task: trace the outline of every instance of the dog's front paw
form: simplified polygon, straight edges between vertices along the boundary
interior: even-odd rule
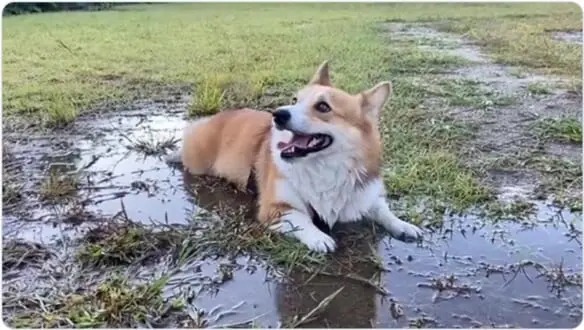
[[[333,238],[316,228],[312,229],[306,229],[296,232],[295,236],[312,251],[321,252],[333,252],[336,248],[336,243]]]
[[[417,226],[400,220],[400,222],[392,226],[389,231],[392,236],[397,239],[409,243],[423,240],[423,231]]]

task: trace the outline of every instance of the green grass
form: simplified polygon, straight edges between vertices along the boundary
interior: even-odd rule
[[[464,34],[489,49],[496,60],[501,63],[521,66],[538,69],[547,72],[566,75],[576,79],[581,79],[582,46],[558,41],[553,39],[550,31],[582,31],[582,11],[574,6],[572,10],[560,15],[550,12],[546,15],[534,16],[526,12],[520,13],[520,16],[503,17],[499,19],[463,19],[446,23],[441,26],[446,31]]]
[[[78,111],[102,99],[127,97],[139,86],[152,86],[178,83],[198,84],[208,78],[219,76],[236,83],[246,80],[254,84],[259,81],[288,94],[298,87],[322,60],[330,59],[338,66],[335,80],[342,87],[355,91],[370,85],[378,77],[377,71],[393,72],[401,70],[400,62],[415,68],[418,60],[404,60],[396,54],[388,57],[395,62],[392,71],[385,71],[381,59],[386,56],[387,48],[380,39],[378,25],[384,21],[401,20],[410,21],[473,17],[494,18],[517,14],[555,14],[561,17],[578,11],[576,5],[536,4],[512,5],[388,4],[200,4],[142,6],[137,10],[60,13],[6,17],[3,22],[3,57],[4,109],[7,114],[21,113],[25,115],[47,114],[57,122],[67,121],[73,111],[61,104],[65,100],[73,100]],[[241,99],[250,98],[249,93],[242,91]],[[320,9],[327,9],[327,15],[323,16]]]
[[[429,87],[429,91],[431,95],[443,98],[449,107],[471,107],[477,109],[486,109],[491,107],[511,105],[514,101],[513,96],[502,95],[498,95],[484,87],[478,81],[465,79],[447,79],[432,83]]]
[[[173,308],[165,308],[167,304],[162,297],[162,290],[168,279],[162,277],[146,285],[134,285],[119,276],[112,276],[95,289],[85,292],[66,295],[54,301],[41,302],[42,308],[41,315],[24,310],[12,316],[8,323],[16,328],[63,327],[89,328],[102,327],[130,327],[150,321],[154,321],[163,314],[168,313]]]
[[[211,115],[220,111],[223,105],[225,95],[225,91],[215,82],[207,80],[202,83],[199,87],[195,87],[195,93],[194,98],[189,108],[189,116],[195,116]]]
[[[536,131],[543,139],[552,139],[565,142],[581,144],[582,142],[582,123],[576,119],[570,118],[563,118],[561,119],[547,119],[539,121],[535,126]]]
[[[527,86],[528,92],[533,95],[544,95],[551,94],[552,92],[549,86],[546,84],[538,82],[539,83],[532,83]]]
[[[190,232],[186,231],[183,233],[171,229],[155,231],[140,224],[129,221],[112,221],[112,222],[96,228],[88,232],[84,239],[85,243],[77,252],[77,260],[85,267],[101,267],[125,265],[148,262],[153,260],[157,257],[171,251],[181,244],[181,243]]]

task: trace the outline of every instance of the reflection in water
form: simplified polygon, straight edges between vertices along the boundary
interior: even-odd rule
[[[335,235],[340,243],[338,252],[331,261],[322,271],[323,275],[297,270],[291,272],[289,279],[276,285],[274,293],[279,320],[284,325],[298,323],[303,317],[318,307],[323,300],[341,288],[344,289],[323,309],[318,311],[318,318],[312,318],[302,321],[302,327],[351,327],[355,328],[370,327],[376,318],[375,304],[377,289],[359,282],[379,277],[380,271],[371,260],[374,256],[376,240],[370,227],[360,224],[350,224],[335,230]],[[245,217],[247,221],[255,221],[256,203],[255,196],[250,193],[244,193],[224,181],[208,177],[195,177],[183,172],[185,190],[201,208],[208,210],[220,209],[227,214],[240,210],[240,206],[245,205]],[[249,291],[249,286],[241,284],[229,288],[231,296]],[[343,277],[349,273],[358,280]],[[262,283],[246,283],[255,287]],[[260,291],[266,290],[260,287]]]

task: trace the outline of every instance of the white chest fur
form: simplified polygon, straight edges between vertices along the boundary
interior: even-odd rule
[[[364,184],[360,181],[364,176],[364,169],[355,166],[358,161],[347,154],[341,154],[330,157],[298,160],[289,163],[276,156],[276,162],[286,179],[281,181],[278,189],[286,201],[293,204],[293,206],[307,211],[309,204],[315,210],[322,219],[331,227],[337,222],[350,222],[359,220],[365,216],[378,196],[383,195],[384,188],[381,180],[375,179]]]

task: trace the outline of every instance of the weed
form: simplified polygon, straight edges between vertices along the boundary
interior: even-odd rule
[[[59,202],[68,199],[76,193],[78,189],[78,179],[75,175],[71,174],[62,174],[55,171],[50,171],[50,173],[42,184],[40,190],[40,195],[41,199],[46,201],[53,202]]]
[[[125,136],[124,137],[131,143],[127,148],[141,153],[147,156],[165,154],[169,150],[175,149],[179,139],[171,136],[162,139],[148,138],[133,140]]]
[[[442,80],[435,84],[429,87],[429,94],[443,98],[449,107],[472,107],[478,109],[485,109],[498,106],[506,106],[511,105],[514,101],[514,97],[503,95],[497,95],[495,92],[488,90],[477,81],[464,79],[450,79],[446,80]]]
[[[221,110],[225,96],[225,92],[216,81],[206,80],[196,88],[194,97],[192,103],[189,108],[189,116],[202,116],[215,114]]]

